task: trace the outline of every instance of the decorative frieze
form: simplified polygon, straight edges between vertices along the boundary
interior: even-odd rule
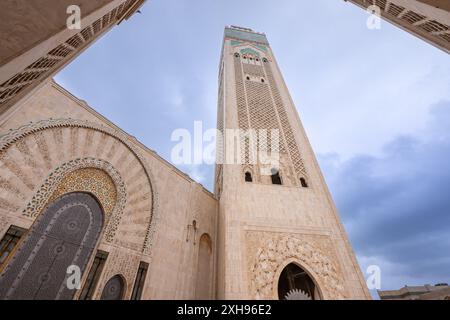
[[[89,192],[96,196],[104,210],[106,227],[104,238],[107,242],[112,242],[124,210],[127,196],[124,183],[120,175],[114,167],[109,163],[102,160],[91,158],[83,158],[69,161],[58,167],[49,175],[23,211],[23,215],[28,217],[35,218],[44,208],[49,203],[55,200],[62,195],[70,192],[81,191]]]
[[[322,235],[317,237],[302,235],[283,233],[248,231],[246,235],[248,264],[250,287],[250,291],[254,299],[278,299],[277,294],[278,279],[281,271],[286,265],[292,262],[297,263],[305,270],[307,270],[316,282],[325,299],[346,299],[346,294],[343,282],[343,276],[336,262],[336,258],[331,256],[332,248],[327,243],[328,239],[324,239]]]

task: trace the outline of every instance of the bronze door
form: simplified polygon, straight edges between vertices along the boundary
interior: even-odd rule
[[[95,247],[101,232],[103,223],[103,214],[102,209],[96,200],[91,195],[84,193],[71,193],[62,196],[49,205],[37,219],[21,245],[3,272],[0,277],[0,299],[25,299],[29,300],[40,299],[72,299],[77,289],[70,289],[67,285],[67,279],[71,274],[67,274],[67,268],[73,265],[78,267],[82,274]]]

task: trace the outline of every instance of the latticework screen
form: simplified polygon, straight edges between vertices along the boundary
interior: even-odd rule
[[[40,80],[50,75],[61,66],[65,64],[74,54],[94,40],[98,35],[118,21],[136,1],[134,0],[128,0],[112,10],[64,42],[59,45],[18,73],[0,85],[0,108],[13,98],[29,89]]]
[[[444,47],[448,50],[450,50],[450,25],[442,21],[437,21],[431,17],[427,17],[423,13],[419,13],[414,7],[403,7],[407,4],[400,5],[388,0],[354,0],[350,1],[366,8],[373,5],[377,6],[380,10],[380,13],[385,17],[394,22],[401,24],[408,29],[423,36],[425,36],[437,44]],[[411,1],[412,4],[415,1]]]
[[[234,54],[234,63],[236,94],[236,99],[239,129],[244,129],[267,130],[267,139],[258,139],[258,151],[273,151],[288,155],[292,162],[292,165],[298,177],[307,177],[302,157],[290,123],[277,85],[275,81],[271,67],[268,61],[262,65],[252,64],[248,63],[249,59],[244,59],[238,54]],[[243,133],[240,138],[241,148],[246,151],[242,153],[242,159],[244,164],[249,164],[249,145],[247,136]],[[278,130],[279,134],[279,140],[273,145],[271,138],[271,130]],[[272,147],[276,145],[276,149]]]

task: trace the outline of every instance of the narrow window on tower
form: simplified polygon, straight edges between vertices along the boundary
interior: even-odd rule
[[[252,174],[251,173],[247,171],[246,173],[245,171],[245,181],[247,182],[251,182],[253,181],[252,176]]]
[[[140,263],[136,277],[131,298],[131,300],[140,300],[141,298],[144,285],[147,272],[148,268],[148,263],[142,262],[140,262]]]
[[[305,188],[309,187],[308,186],[307,182],[306,182],[305,178],[301,177],[303,178],[300,178],[301,186]]]
[[[9,229],[7,231],[0,243],[0,270],[13,252],[17,244],[25,232],[27,230],[16,226],[11,225]]]
[[[91,300],[93,296],[94,291],[99,279],[108,256],[108,252],[101,251],[99,250],[96,255],[94,261],[90,270],[79,298],[79,300]]]
[[[282,183],[281,176],[280,178],[279,170],[278,170],[274,168],[274,169],[271,170],[272,175],[271,176],[272,184],[281,185]]]

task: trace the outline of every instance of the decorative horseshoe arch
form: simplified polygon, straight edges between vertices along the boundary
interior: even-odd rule
[[[103,206],[105,213],[105,226],[104,239],[108,242],[112,242],[121,219],[126,202],[127,195],[124,183],[121,176],[113,166],[107,161],[91,158],[83,158],[69,161],[61,165],[49,175],[23,211],[22,214],[28,217],[35,218],[44,208],[47,203],[65,193],[76,191],[83,191],[91,193],[99,199],[99,203]],[[96,184],[91,184],[87,186],[78,184],[76,182],[68,182],[71,184],[63,186],[63,190],[59,192],[58,188],[62,187],[62,182],[67,179],[68,175],[78,172],[84,169],[99,169],[107,173],[107,176],[112,179],[115,187],[116,195],[113,200],[101,195],[101,188],[106,186],[108,182],[103,182],[104,178],[96,180]]]
[[[315,280],[320,291],[322,299],[344,299],[346,295],[341,279],[338,275],[338,270],[331,260],[318,248],[300,239],[286,235],[277,235],[269,238],[262,242],[257,250],[250,268],[250,284],[252,293],[256,299],[278,299],[277,287],[280,274],[284,267],[291,262],[295,262],[310,273],[311,277]]]
[[[67,128],[75,128],[90,129],[104,134],[122,143],[135,157],[143,169],[151,191],[151,209],[142,250],[143,254],[150,254],[150,249],[152,245],[158,216],[158,194],[155,187],[153,175],[146,162],[136,147],[130,142],[128,137],[122,133],[109,127],[88,121],[82,120],[75,120],[70,119],[49,119],[27,124],[0,136],[0,156],[6,153],[10,147],[29,135],[35,134],[42,147],[48,151],[48,146],[45,141],[40,140],[40,134],[46,130],[50,129]],[[47,189],[50,186],[55,186],[60,179],[66,174],[80,168],[86,168],[89,166],[101,169],[107,172],[114,181],[119,197],[126,195],[123,183],[114,168],[105,161],[92,158],[76,158],[61,165],[56,169],[54,174],[50,174],[29,204],[30,209],[26,208],[22,214],[32,217],[37,213],[36,209],[44,206],[51,194]],[[114,236],[115,232],[120,221],[121,213],[125,204],[123,199],[118,197],[117,208],[111,216],[112,218],[109,224],[109,235],[106,237],[110,242]],[[44,159],[49,167],[50,159]]]

